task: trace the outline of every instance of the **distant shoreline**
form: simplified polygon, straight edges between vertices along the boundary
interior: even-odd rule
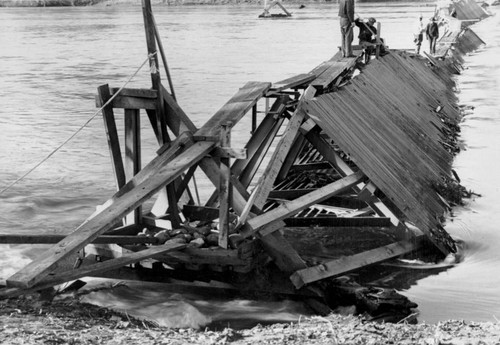
[[[2,0],[0,3],[0,7],[69,7],[92,6],[97,5],[104,6],[141,5],[141,0]],[[223,5],[254,4],[260,4],[264,3],[264,0],[151,0],[152,4],[157,5],[172,5],[176,6],[181,5]],[[337,3],[339,0],[285,0],[284,5],[289,4],[306,3]],[[360,2],[367,2],[376,1],[378,0],[360,0]],[[417,0],[415,1],[428,2],[430,0]],[[388,1],[399,1],[397,0],[385,0]]]
[[[103,6],[141,5],[141,0],[4,0],[0,2],[0,7],[77,7],[98,5]],[[150,0],[155,5],[213,5],[236,4],[248,3],[253,4],[258,4],[264,1],[262,0]],[[292,4],[300,0],[288,0],[286,1]],[[329,0],[320,0],[320,2],[329,2]]]

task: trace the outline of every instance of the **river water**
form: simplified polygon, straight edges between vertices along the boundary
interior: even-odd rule
[[[140,6],[99,6],[79,8],[1,8],[0,16],[0,189],[4,188],[38,163],[84,124],[95,113],[94,95],[98,86],[106,83],[119,88],[147,58],[141,10]],[[247,81],[276,81],[309,71],[334,54],[340,44],[336,3],[286,6],[294,15],[288,19],[257,19],[263,8],[256,5],[221,6],[155,6],[155,15],[166,52],[178,102],[198,126],[213,114]],[[460,103],[475,107],[463,120],[462,136],[466,149],[456,159],[455,166],[464,186],[483,196],[473,200],[465,207],[456,210],[446,227],[452,235],[466,241],[464,260],[454,267],[421,279],[419,270],[415,269],[407,286],[402,285],[401,292],[419,304],[419,320],[429,322],[453,318],[490,322],[500,315],[500,257],[496,249],[500,242],[498,202],[500,192],[496,179],[500,171],[499,152],[500,64],[500,32],[499,17],[495,16],[473,26],[473,30],[488,44],[465,59],[466,70],[458,78]],[[45,229],[69,233],[114,192],[113,179],[102,122],[98,116],[76,137],[24,179],[0,196],[0,229],[18,232]],[[129,290],[109,296],[94,296],[94,300],[112,302],[124,309],[142,309],[162,320],[173,319],[179,326],[202,325],[221,320],[231,311],[234,319],[251,318],[258,320],[295,320],[306,311],[300,304],[289,301],[272,305],[244,300],[228,300],[210,304],[198,296],[162,294],[157,288],[145,291]],[[418,14],[431,17],[436,2],[398,2],[357,3],[357,12],[361,17],[375,16],[382,24],[382,36],[391,48],[412,48],[412,27]],[[1,245],[0,250],[0,279],[4,279],[30,261],[40,248]],[[155,150],[155,141],[147,122],[143,120],[144,138],[143,160],[147,163]],[[144,67],[128,87],[150,87],[149,73]],[[209,182],[200,180],[202,190]],[[237,133],[232,136],[237,145]]]

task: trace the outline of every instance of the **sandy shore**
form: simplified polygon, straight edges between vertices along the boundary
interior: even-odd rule
[[[337,315],[333,314],[327,317],[305,317],[295,324],[275,324],[267,326],[258,326],[251,329],[241,330],[225,329],[219,332],[205,330],[161,328],[146,320],[138,320],[117,312],[91,305],[80,303],[75,297],[68,297],[51,302],[45,302],[39,299],[38,294],[24,297],[0,301],[0,344],[135,344],[141,345],[160,344],[253,344],[288,344],[292,345],[313,344],[421,344],[429,345],[446,344],[500,344],[500,323],[481,323],[458,321],[447,321],[435,325],[423,324],[410,325],[405,323],[393,324],[384,324],[367,322],[358,317]]]

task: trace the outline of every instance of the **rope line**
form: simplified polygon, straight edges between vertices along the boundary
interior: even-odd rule
[[[51,152],[43,159],[35,165],[24,174],[16,180],[0,191],[0,195],[1,195],[15,185],[24,179],[35,170],[51,157],[70,141],[90,123],[105,107],[109,105],[130,82],[138,73],[142,68],[151,58],[157,54],[157,52],[148,55],[146,59],[131,76],[109,100],[102,106],[81,126],[68,138]]]

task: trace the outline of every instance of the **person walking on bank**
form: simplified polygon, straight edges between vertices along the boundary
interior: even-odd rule
[[[339,3],[339,15],[338,13],[340,23],[341,35],[342,44],[341,45],[342,57],[354,57],[352,49],[353,33],[353,27],[355,26],[354,19],[354,11],[355,9],[354,0],[340,0]]]
[[[418,55],[420,52],[421,45],[423,41],[423,35],[426,30],[425,25],[424,27],[423,17],[424,16],[420,15],[414,29],[414,42],[416,46],[415,51],[416,54]]]
[[[432,17],[426,28],[426,36],[429,41],[430,47],[430,54],[434,55],[435,53],[436,47],[436,43],[439,36],[439,28],[436,17]]]

